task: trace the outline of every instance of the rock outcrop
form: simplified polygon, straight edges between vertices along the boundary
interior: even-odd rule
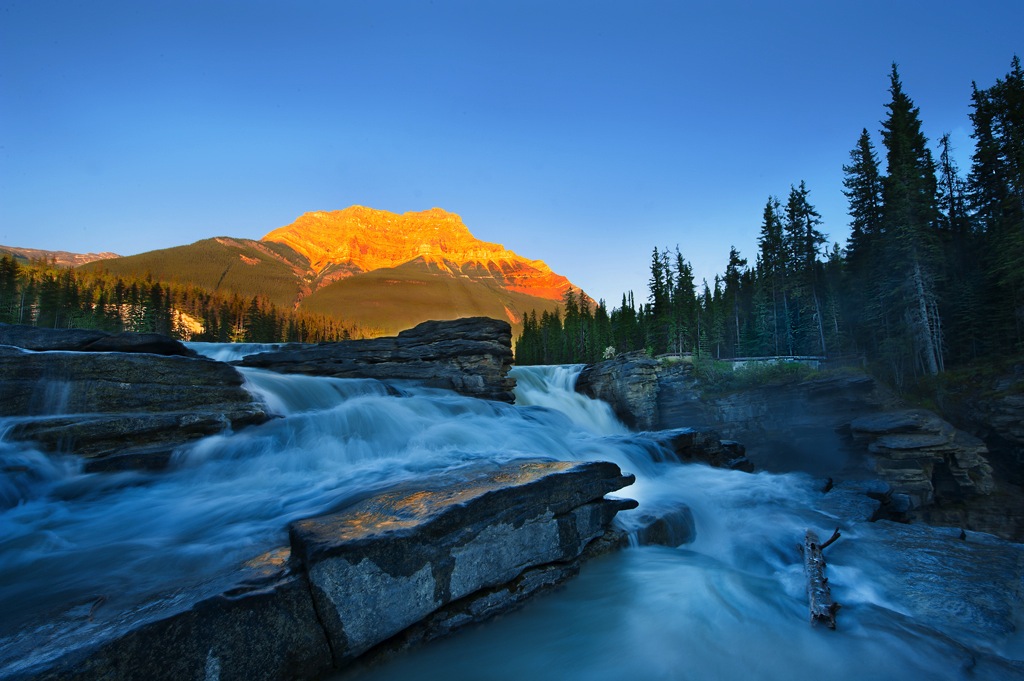
[[[658,405],[658,362],[649,358],[642,352],[619,355],[614,359],[586,366],[577,379],[576,391],[587,396],[609,403],[617,416],[629,427],[641,430],[652,430],[657,427]]]
[[[211,678],[227,680],[313,678],[344,667],[384,642],[392,648],[440,636],[513,608],[532,595],[560,583],[578,571],[580,562],[604,545],[621,545],[622,535],[608,529],[618,510],[637,506],[631,499],[604,499],[604,495],[634,482],[612,463],[533,460],[471,469],[369,497],[335,514],[299,521],[291,526],[291,547],[272,551],[246,564],[225,592],[187,606],[168,606],[135,622],[132,613],[110,617],[118,626],[104,629],[92,625],[91,613],[58,630],[65,633],[34,649],[32,634],[0,642],[0,676],[4,681],[65,679],[92,680]]]
[[[242,386],[243,378],[234,367],[207,359],[125,352],[35,352],[0,345],[0,417],[12,417],[7,437],[18,440],[38,442],[46,451],[72,453],[87,458],[87,470],[130,468],[160,468],[166,464],[174,448],[194,439],[233,428],[265,421],[268,417],[263,406]]]
[[[860,417],[850,422],[850,429],[855,438],[866,442],[868,451],[874,454],[874,471],[893,487],[894,495],[906,497],[909,510],[937,502],[958,502],[974,496],[991,494],[994,489],[992,470],[986,458],[987,448],[982,441],[954,427],[931,412],[924,410],[903,410]]]
[[[345,341],[251,355],[241,360],[240,365],[269,369],[278,372],[346,378],[372,378],[384,380],[410,380],[429,387],[450,389],[465,395],[513,403],[515,380],[507,375],[513,360],[511,346],[511,327],[507,322],[483,317],[473,317],[446,321],[427,321],[394,337]]]
[[[749,472],[753,471],[753,464],[745,457],[746,446],[736,441],[722,439],[718,431],[708,428],[678,428],[669,430],[642,433],[640,437],[654,442],[672,453],[675,460],[682,463],[704,463],[716,468],[727,468]]]

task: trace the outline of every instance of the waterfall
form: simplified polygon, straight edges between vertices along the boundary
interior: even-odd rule
[[[891,586],[899,570],[899,557],[879,551],[880,534],[869,524],[856,525],[829,552],[833,594],[843,605],[838,632],[812,629],[807,621],[802,566],[796,546],[808,526],[829,532],[839,521],[823,505],[819,482],[803,474],[752,474],[672,462],[650,441],[628,431],[605,405],[572,391],[579,367],[522,367],[513,370],[518,383],[516,406],[464,397],[447,391],[368,380],[287,376],[243,368],[247,386],[278,417],[260,426],[206,438],[177,450],[167,471],[85,474],[75,459],[45,456],[26,445],[0,441],[0,640],[105,599],[95,613],[98,620],[158,596],[217,593],[218,575],[267,550],[286,544],[289,521],[327,512],[393,484],[484,461],[501,462],[523,457],[614,461],[639,479],[619,494],[639,500],[640,508],[619,515],[625,528],[640,514],[687,506],[697,527],[695,541],[675,548],[641,546],[595,560],[567,588],[534,601],[521,611],[364,671],[365,679],[625,679],[962,678],[974,663],[976,678],[999,678],[1004,669],[993,656],[1024,658],[1019,635],[937,629],[914,604],[899,600]]]
[[[184,343],[190,349],[203,356],[220,361],[229,362],[236,361],[253,354],[281,349],[286,344],[280,343],[225,343],[192,341]]]

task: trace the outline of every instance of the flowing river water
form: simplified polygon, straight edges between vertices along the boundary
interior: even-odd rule
[[[567,587],[537,599],[519,611],[358,672],[359,679],[798,679],[899,679],[1020,678],[1021,668],[1005,661],[1024,659],[1020,634],[979,627],[943,625],[897,588],[902,556],[880,549],[880,531],[867,522],[852,525],[828,552],[833,596],[843,605],[836,632],[809,626],[803,570],[797,547],[808,527],[826,535],[843,522],[824,504],[819,481],[804,474],[752,474],[672,461],[657,445],[618,423],[607,405],[581,396],[571,390],[580,367],[522,367],[513,370],[518,382],[516,406],[463,397],[450,392],[370,380],[314,378],[243,369],[248,385],[281,418],[235,433],[206,438],[177,452],[167,471],[85,474],[73,458],[50,457],[22,444],[0,441],[0,642],[43,630],[51,622],[88,613],[91,622],[155,596],[214,589],[219,575],[262,552],[287,542],[287,522],[322,513],[396,483],[476,462],[532,457],[614,461],[638,480],[617,494],[639,500],[641,506],[616,520],[629,529],[641,514],[690,507],[696,539],[679,547],[636,547],[591,561]],[[211,346],[198,349],[223,359],[246,349]]]

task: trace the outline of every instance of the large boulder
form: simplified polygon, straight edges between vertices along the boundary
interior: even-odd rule
[[[446,321],[429,321],[399,333],[397,337],[353,340],[255,354],[242,359],[240,365],[262,368],[280,372],[346,378],[372,378],[384,380],[410,380],[426,386],[448,389],[470,396],[513,403],[515,380],[507,375],[513,360],[511,345],[511,327],[508,322],[482,317],[473,317]]]
[[[0,417],[15,417],[7,436],[13,439],[35,441],[48,451],[73,453],[90,459],[90,469],[156,467],[164,465],[175,447],[197,438],[244,425],[262,422],[268,418],[264,407],[243,386],[243,377],[234,367],[207,359],[120,352],[35,352],[0,345]]]
[[[658,405],[658,362],[649,358],[643,353],[626,353],[609,360],[586,366],[577,378],[576,391],[589,397],[607,402],[619,418],[629,427],[641,430],[651,430],[657,427]]]
[[[465,474],[458,482],[447,481],[379,494],[337,514],[296,522],[291,527],[293,552],[307,568],[317,609],[327,631],[337,665],[342,665],[446,606],[486,589],[490,599],[503,597],[492,589],[519,579],[529,568],[575,562],[590,542],[604,534],[618,509],[635,507],[636,501],[604,499],[605,494],[632,483],[633,476],[623,476],[616,465],[603,462],[527,461]],[[497,605],[488,602],[485,612],[494,612]],[[515,596],[515,590],[505,590],[506,596]]]

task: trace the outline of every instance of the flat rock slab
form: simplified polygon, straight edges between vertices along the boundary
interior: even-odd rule
[[[510,582],[532,567],[575,560],[592,540],[604,534],[617,511],[637,505],[633,500],[606,500],[603,495],[632,483],[635,478],[623,475],[616,464],[602,462],[527,461],[467,471],[454,483],[450,475],[434,484],[417,483],[415,489],[390,491],[360,502],[339,513],[292,523],[291,530],[293,554],[306,565],[315,603],[330,640],[338,667],[423,619],[441,607],[481,590]]]
[[[850,424],[851,431],[875,435],[898,433],[911,433],[926,430],[936,430],[941,420],[930,412],[922,410],[904,410],[870,415],[854,419]]]
[[[843,553],[852,552],[874,556],[890,556],[899,561],[899,570],[886,571],[878,584],[886,598],[922,621],[959,639],[983,641],[986,646],[1012,635],[1018,625],[1017,616],[1024,604],[1024,545],[1001,540],[986,534],[970,532],[960,539],[960,530],[955,528],[936,528],[923,525],[894,523],[884,520],[857,527],[859,535],[853,540],[839,542],[831,549],[841,563]]]
[[[0,345],[7,345],[38,351],[117,352],[145,353],[171,356],[198,357],[196,353],[177,340],[160,334],[127,332],[115,333],[90,329],[52,329],[22,325],[0,324]]]

